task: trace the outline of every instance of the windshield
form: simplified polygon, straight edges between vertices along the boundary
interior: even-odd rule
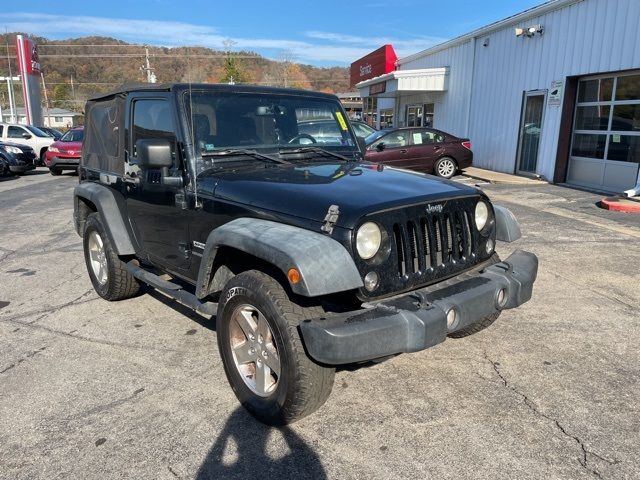
[[[375,141],[379,138],[385,135],[389,131],[381,130],[380,131],[376,131],[370,135],[365,138],[365,145],[369,145]]]
[[[189,120],[193,127],[193,134],[197,158],[197,171],[210,167],[209,163],[220,161],[221,157],[215,153],[230,150],[253,150],[276,156],[288,149],[299,149],[303,147],[316,147],[332,152],[348,155],[357,152],[356,140],[352,135],[340,104],[330,99],[316,98],[305,96],[281,94],[195,91],[186,92],[186,106],[191,109],[192,115]]]
[[[35,127],[27,125],[25,125],[25,129],[26,128],[32,133],[38,137],[49,137],[50,139],[50,135],[47,134],[41,130]]]
[[[77,129],[79,130],[70,130],[65,133],[60,139],[61,142],[82,142],[83,140],[83,130]]]

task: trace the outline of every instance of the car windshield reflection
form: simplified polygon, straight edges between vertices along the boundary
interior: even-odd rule
[[[239,149],[278,153],[287,149],[298,149],[302,147],[316,147],[346,155],[357,153],[357,143],[348,126],[347,119],[339,102],[330,99],[304,97],[292,94],[263,94],[249,93],[243,94],[192,90],[186,93],[186,103],[191,113],[189,119],[197,156],[211,162],[216,162],[216,151]],[[206,164],[197,169],[207,168]]]

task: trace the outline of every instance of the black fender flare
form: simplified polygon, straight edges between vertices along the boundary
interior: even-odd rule
[[[122,210],[119,206],[115,194],[110,188],[96,183],[87,182],[80,184],[74,188],[74,220],[79,236],[83,234],[78,217],[79,198],[83,198],[95,205],[112,244],[119,255],[132,255],[137,253],[131,240],[130,234],[122,215]]]
[[[511,211],[504,207],[496,205],[493,205],[496,222],[496,237],[498,241],[512,242],[521,238],[521,232],[519,224],[514,215]]]
[[[278,268],[286,276],[289,269],[296,268],[300,274],[300,280],[297,284],[289,283],[294,293],[308,297],[313,297],[360,288],[364,285],[351,256],[343,245],[327,235],[284,224],[266,220],[250,218],[240,218],[227,223],[213,230],[208,236],[199,270],[196,292],[196,297],[203,298],[207,295],[215,257],[220,246],[228,246],[255,256]]]

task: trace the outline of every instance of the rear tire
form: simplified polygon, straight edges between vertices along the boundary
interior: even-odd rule
[[[319,307],[304,307],[292,301],[280,283],[269,275],[259,271],[251,270],[240,274],[230,280],[222,291],[216,325],[218,344],[227,378],[240,403],[255,417],[266,424],[281,425],[292,423],[312,413],[325,403],[333,387],[335,369],[317,364],[306,355],[298,329],[301,321],[323,315],[324,311]]]
[[[129,273],[115,251],[103,226],[98,213],[92,213],[87,217],[83,237],[85,261],[90,278],[96,292],[103,298],[110,301],[120,300],[130,298],[138,294],[141,288],[138,280]]]
[[[434,165],[434,173],[438,176],[448,179],[452,178],[458,170],[458,166],[456,161],[450,157],[443,157],[438,159]]]
[[[501,312],[497,312],[464,328],[454,332],[450,333],[449,336],[453,338],[462,338],[479,332],[487,328],[494,323],[497,318],[499,317]]]

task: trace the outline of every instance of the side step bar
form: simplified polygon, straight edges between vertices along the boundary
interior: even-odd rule
[[[182,286],[168,281],[142,268],[133,261],[129,261],[126,265],[127,271],[140,281],[160,291],[166,295],[174,299],[200,313],[212,316],[216,315],[218,304],[213,302],[202,302],[194,295],[184,290]]]

